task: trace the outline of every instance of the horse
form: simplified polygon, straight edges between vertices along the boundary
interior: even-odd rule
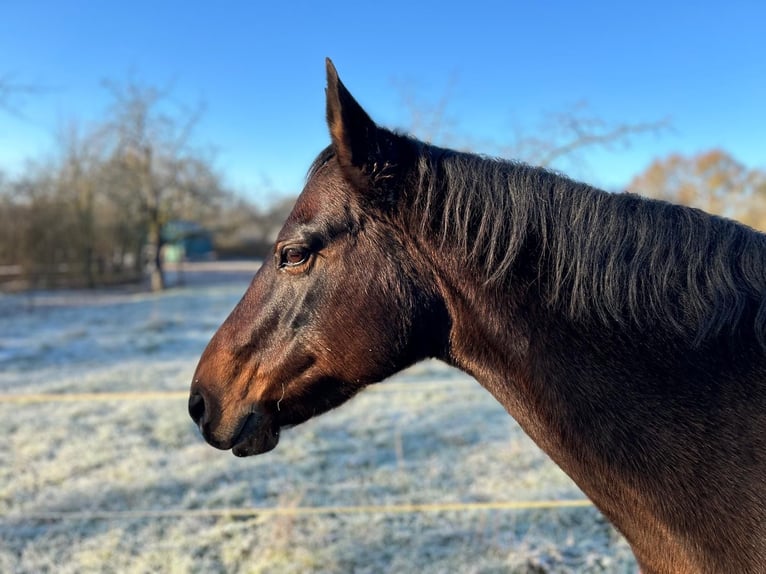
[[[377,125],[346,88],[327,59],[326,113],[331,143],[312,163],[303,189],[276,240],[271,258],[265,261],[242,298],[203,351],[190,388],[189,413],[210,445],[243,457],[267,452],[277,445],[282,430],[337,407],[365,388],[425,358],[437,358],[470,374],[505,407],[527,434],[559,465],[627,539],[644,574],[766,572],[766,236],[736,222],[682,206],[627,193],[609,193],[538,167],[438,147]]]

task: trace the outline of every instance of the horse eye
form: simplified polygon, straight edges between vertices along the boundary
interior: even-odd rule
[[[282,250],[280,266],[287,267],[294,267],[302,264],[307,261],[309,254],[308,250],[298,247],[289,247]]]

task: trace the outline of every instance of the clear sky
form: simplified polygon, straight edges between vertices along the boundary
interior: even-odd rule
[[[589,153],[573,175],[606,188],[621,188],[653,159],[674,151],[691,153],[721,146],[750,167],[766,167],[766,1],[677,2],[646,0],[639,2],[520,2],[380,0],[288,1],[150,1],[0,0],[0,76],[46,89],[15,99],[22,117],[0,112],[0,169],[14,173],[26,159],[50,153],[56,127],[72,119],[82,122],[103,117],[109,97],[101,81],[135,79],[162,86],[172,85],[172,97],[191,106],[203,101],[207,109],[196,134],[199,142],[217,148],[217,164],[230,184],[257,199],[299,191],[311,160],[329,142],[324,121],[324,56],[332,57],[345,84],[379,124],[405,128],[411,116],[403,104],[403,84],[424,103],[434,103],[449,93],[448,116],[455,121],[454,131],[476,140],[511,141],[514,125],[530,130],[545,113],[565,110],[584,100],[592,113],[612,122],[641,122],[669,118],[674,129],[662,135],[639,137],[628,150]]]

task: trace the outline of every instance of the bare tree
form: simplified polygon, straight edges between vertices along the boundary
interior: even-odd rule
[[[10,114],[18,116],[22,115],[21,112],[21,105],[20,101],[24,96],[42,92],[42,87],[18,81],[10,74],[6,74],[0,77],[0,109]]]
[[[453,73],[436,101],[428,101],[422,98],[411,81],[396,79],[392,82],[395,89],[399,94],[402,107],[408,115],[407,128],[420,139],[428,143],[438,143],[445,146],[453,145],[466,146],[466,137],[456,133],[457,123],[455,119],[449,112],[449,105],[458,81],[458,75]]]
[[[96,265],[109,257],[107,253],[97,253],[98,248],[109,250],[111,246],[108,242],[100,241],[97,226],[99,215],[96,208],[103,207],[98,203],[103,203],[104,185],[102,174],[105,161],[104,151],[104,135],[101,129],[84,129],[77,122],[71,121],[58,133],[59,156],[56,163],[55,183],[57,196],[64,201],[74,223],[72,233],[65,239],[75,253],[74,258],[87,287],[96,286]]]
[[[671,127],[668,119],[643,122],[610,122],[592,113],[585,102],[581,102],[567,110],[545,114],[542,120],[534,129],[534,135],[519,129],[511,142],[501,147],[503,154],[512,157],[519,157],[532,164],[548,167],[565,158],[578,162],[582,161],[582,152],[596,148],[611,150],[627,148],[636,136],[661,133]]]
[[[480,151],[504,157],[519,159],[534,165],[550,167],[565,159],[582,164],[582,155],[586,150],[597,148],[613,150],[628,147],[635,137],[650,134],[658,134],[671,127],[668,119],[644,122],[609,122],[591,112],[586,103],[581,102],[564,111],[545,113],[533,129],[517,127],[509,130],[509,137],[500,140],[480,139],[460,131],[455,117],[449,113],[449,103],[457,81],[453,76],[443,93],[435,102],[429,102],[419,97],[409,82],[394,82],[401,95],[402,107],[408,115],[408,128],[418,137],[432,143],[451,146],[470,151]]]
[[[110,83],[106,85],[114,98],[108,128],[115,142],[111,162],[111,189],[124,202],[133,204],[146,232],[151,286],[152,290],[162,290],[165,286],[162,255],[163,239],[162,228],[168,221],[211,201],[222,193],[220,179],[212,168],[212,161],[199,149],[194,146],[192,135],[201,113],[201,107],[190,111],[172,105],[168,92],[155,87],[129,83],[125,85]]]
[[[71,235],[73,224],[66,201],[57,194],[55,168],[50,162],[28,164],[23,175],[12,183],[7,196],[8,202],[10,228],[4,231],[9,236],[12,259],[8,262],[16,263],[21,267],[22,273],[30,286],[56,286],[59,281],[59,274],[70,262],[71,251],[68,243],[61,240]]]
[[[18,215],[12,193],[12,183],[6,175],[6,174],[0,171],[0,266],[9,267],[17,263],[18,259],[19,238],[18,233]]]
[[[57,133],[56,153],[44,161],[30,162],[20,175],[11,181],[0,180],[0,264],[22,270],[22,281],[31,286],[92,286],[135,278],[144,270],[144,258],[148,255],[152,290],[162,289],[165,283],[162,264],[163,226],[173,218],[203,220],[216,211],[218,202],[226,193],[209,155],[194,145],[192,135],[203,108],[188,110],[174,104],[167,91],[130,82],[125,84],[109,83],[107,87],[113,97],[111,108],[103,121],[88,128],[72,121]],[[32,93],[36,88],[13,81],[10,76],[0,77],[0,110],[17,114],[20,95]]]

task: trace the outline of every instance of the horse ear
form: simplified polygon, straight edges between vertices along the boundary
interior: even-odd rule
[[[327,73],[326,106],[327,121],[334,150],[338,161],[345,173],[357,184],[367,184],[377,167],[386,163],[385,158],[381,158],[380,130],[341,82],[332,61],[327,57],[326,62]]]

